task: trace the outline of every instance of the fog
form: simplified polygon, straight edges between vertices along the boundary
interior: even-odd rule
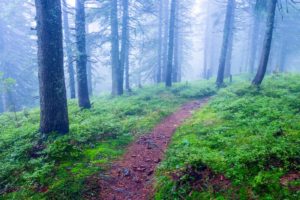
[[[233,2],[222,0],[184,0],[177,3],[174,26],[174,35],[170,36],[171,1],[135,1],[129,1],[127,37],[127,43],[128,62],[122,66],[128,67],[128,79],[124,73],[124,82],[123,86],[125,90],[165,82],[168,62],[170,37],[173,41],[173,62],[171,67],[177,72],[177,78],[172,77],[174,82],[190,82],[202,79],[216,79],[220,66],[226,65],[225,77],[243,74],[249,74],[252,78],[257,72],[265,50],[264,44],[269,9],[267,4],[258,0],[237,0]],[[1,111],[10,110],[20,110],[27,107],[34,107],[38,105],[40,97],[38,75],[39,64],[38,63],[37,30],[35,1],[29,0],[16,0],[12,1],[0,0],[0,7],[2,11],[0,15],[0,59],[1,63],[0,68],[3,86],[1,90],[2,99],[1,104]],[[90,0],[85,2],[85,43],[87,57],[86,72],[89,92],[94,96],[112,93],[113,60],[112,55],[111,26],[110,1],[102,1]],[[285,72],[298,72],[299,58],[299,12],[299,4],[294,1],[280,1],[277,5],[270,52],[267,63],[267,73]],[[71,88],[77,93],[78,87],[76,68],[78,64],[78,55],[75,20],[76,12],[76,0],[67,0],[66,4],[62,2],[62,22],[64,53],[64,72],[66,89],[68,98],[73,98]],[[122,45],[124,12],[121,0],[117,6],[117,23],[120,59]],[[125,79],[129,82],[128,89],[125,88]],[[234,3],[233,8],[227,8],[230,3]],[[227,9],[231,9],[229,14]]]

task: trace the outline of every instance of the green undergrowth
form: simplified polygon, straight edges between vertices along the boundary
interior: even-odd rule
[[[123,154],[125,148],[135,137],[148,132],[163,118],[176,110],[180,105],[189,100],[215,94],[214,85],[205,81],[191,84],[179,84],[170,89],[166,89],[162,86],[148,87],[134,91],[121,97],[112,98],[108,96],[93,99],[93,106],[91,110],[80,110],[74,101],[69,101],[70,134],[62,136],[53,133],[42,143],[38,130],[39,122],[39,109],[25,110],[16,114],[8,113],[0,116],[0,199],[14,199],[18,200],[27,199],[82,199],[87,178],[108,168],[110,162]]]
[[[299,179],[290,181],[286,184],[281,184],[281,180],[288,174],[292,172],[299,172],[300,168],[300,75],[275,75],[267,78],[260,89],[249,86],[249,82],[242,82],[234,83],[226,88],[219,91],[209,104],[195,113],[191,119],[178,129],[167,152],[165,161],[162,162],[156,175],[157,180],[155,200],[196,199],[229,199],[246,200],[250,199],[265,200],[286,200],[300,199],[300,191],[294,190],[293,186],[299,186]],[[203,176],[204,170],[209,171],[208,175]],[[217,176],[226,178],[215,181]],[[227,187],[221,185],[227,181]]]

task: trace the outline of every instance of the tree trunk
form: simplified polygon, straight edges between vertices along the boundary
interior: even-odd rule
[[[40,132],[47,134],[53,132],[57,132],[63,134],[69,132],[69,127],[67,105],[66,91],[64,78],[63,55],[63,39],[62,28],[61,5],[60,0],[35,0],[37,20],[38,51],[39,76],[40,94],[40,107],[41,111],[40,118]]]
[[[168,61],[166,75],[166,87],[171,87],[172,85],[173,64],[174,50],[174,43],[175,27],[176,9],[177,4],[177,0],[172,0],[171,3],[170,21],[169,34],[168,54]]]
[[[119,90],[119,76],[120,72],[119,49],[119,44],[118,25],[118,1],[116,0],[111,0],[111,14],[110,18],[111,28],[111,49],[112,69],[112,96],[121,95],[120,91]]]
[[[232,55],[234,38],[234,34],[235,18],[235,0],[233,2],[233,7],[231,17],[231,21],[229,29],[229,35],[228,46],[226,58],[225,71],[225,77],[227,78],[231,77],[232,71],[231,73],[232,65]]]
[[[229,78],[231,75],[231,63],[232,65],[231,61],[232,57],[233,43],[233,30],[230,31],[228,46],[226,58],[225,71],[225,78]]]
[[[268,15],[266,28],[264,41],[263,44],[263,48],[261,56],[260,62],[257,73],[253,81],[252,82],[253,85],[259,86],[262,82],[264,78],[267,68],[269,58],[270,54],[271,47],[273,34],[275,17],[276,11],[277,0],[270,0],[268,7]]]
[[[232,29],[233,19],[233,15],[235,3],[235,0],[228,0],[226,15],[225,23],[224,27],[223,36],[223,42],[221,54],[219,64],[217,79],[216,83],[217,85],[217,87],[221,87],[224,83],[224,75],[226,63],[226,61],[228,50],[230,40],[230,36]]]
[[[162,53],[163,37],[162,32],[163,34],[163,0],[159,0],[159,16],[158,39],[158,60],[156,74],[156,82],[159,83],[162,81]]]
[[[177,74],[177,82],[181,82],[182,78],[182,68],[183,52],[183,42],[181,37],[179,37],[178,43],[178,47],[177,51],[178,49],[177,55],[178,53],[178,59]]]
[[[252,75],[254,72],[254,68],[256,59],[257,45],[258,34],[260,29],[259,28],[259,19],[257,13],[254,13],[254,17],[253,24],[254,22],[252,29],[252,36],[251,41],[252,39],[251,46],[251,50],[249,62],[249,71]]]
[[[14,108],[13,110],[14,106],[13,104],[11,91],[9,89],[5,88],[2,92],[2,96],[3,108],[4,112],[13,112],[14,110]]]
[[[278,68],[279,72],[283,73],[286,72],[286,67],[287,53],[288,47],[287,49],[287,44],[285,39],[282,39],[281,43],[281,47],[279,51],[280,51],[279,59],[278,64]]]
[[[15,111],[15,106],[13,98],[13,86],[9,84],[6,84],[5,81],[6,80],[10,78],[12,78],[11,75],[11,68],[7,66],[10,66],[10,64],[6,62],[3,62],[1,67],[4,73],[3,76],[4,83],[1,84],[3,84],[2,91],[2,96],[3,106],[4,112],[11,112]]]
[[[1,95],[0,98],[0,114],[4,112],[4,108],[2,98],[2,94],[0,94]]]
[[[77,53],[77,57],[76,61],[77,67],[77,77],[78,97],[79,107],[87,109],[89,109],[91,106],[89,98],[88,88],[87,73],[87,62],[86,43],[85,14],[85,0],[76,0],[76,35]]]
[[[92,63],[88,61],[87,64],[87,72],[88,88],[88,92],[90,96],[93,96],[93,78],[92,67]],[[89,55],[89,50],[88,53]]]
[[[126,59],[125,62],[125,88],[127,91],[128,92],[132,91],[131,90],[130,85],[130,81],[129,66],[129,52],[128,50],[125,58]],[[128,49],[129,51],[129,48]]]
[[[129,4],[128,0],[123,0],[123,8],[122,27],[122,40],[120,56],[120,68],[119,87],[119,93],[123,94],[124,75],[124,69],[126,65],[126,68],[129,68],[129,63],[126,63],[129,49],[129,29],[128,25],[129,21],[129,17],[128,10]],[[129,81],[129,79],[125,80],[128,81]],[[128,75],[127,73],[126,71],[126,75]],[[127,78],[129,78],[128,76]]]
[[[179,34],[178,17],[178,10],[176,13],[175,25],[174,29],[175,27],[174,36],[174,60],[173,71],[172,69],[173,73],[173,82],[178,82],[178,78],[179,64]]]
[[[204,42],[203,57],[203,67],[202,78],[204,79],[208,79],[209,77],[208,72],[209,68],[208,64],[209,59],[210,41],[211,34],[210,27],[210,2],[207,2],[207,8],[206,19],[205,36]]]
[[[87,74],[88,88],[88,92],[90,96],[93,96],[93,76],[92,65],[91,61],[87,61]],[[91,50],[90,45],[87,45],[87,57],[91,57]],[[86,25],[86,37],[89,33],[89,27],[90,26]]]
[[[163,0],[164,2],[163,8],[164,22],[163,27],[164,25],[164,36],[163,41],[164,39],[163,46],[163,55],[162,61],[163,59],[162,70],[162,81],[165,82],[166,80],[167,69],[168,59],[168,47],[169,29],[169,0]]]
[[[64,36],[66,48],[67,60],[67,67],[69,75],[69,81],[70,97],[71,99],[75,99],[76,97],[75,82],[75,78],[73,62],[73,58],[72,45],[70,33],[69,20],[68,16],[67,5],[66,0],[63,0],[63,7],[64,5],[63,12],[63,20]]]

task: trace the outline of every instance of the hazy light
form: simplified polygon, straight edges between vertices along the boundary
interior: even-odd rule
[[[68,4],[72,6],[75,6],[75,1],[77,0],[67,0]]]

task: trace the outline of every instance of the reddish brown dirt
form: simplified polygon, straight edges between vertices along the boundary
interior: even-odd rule
[[[300,172],[298,171],[292,171],[294,172],[289,172],[289,173],[282,177],[280,181],[281,185],[285,186],[294,191],[300,191],[300,186],[290,186],[290,183],[293,181],[299,180],[300,178]]]
[[[136,142],[129,146],[126,154],[118,161],[113,164],[111,170],[98,182],[98,187],[100,187],[100,194],[92,199],[115,200],[146,200],[151,199],[151,195],[153,194],[153,189],[152,185],[154,172],[157,166],[163,158],[166,149],[176,128],[184,122],[184,120],[190,117],[193,111],[199,108],[206,103],[208,99],[204,99],[200,101],[193,101],[184,105],[176,112],[165,119],[157,126],[153,130],[150,134],[140,137]]]

